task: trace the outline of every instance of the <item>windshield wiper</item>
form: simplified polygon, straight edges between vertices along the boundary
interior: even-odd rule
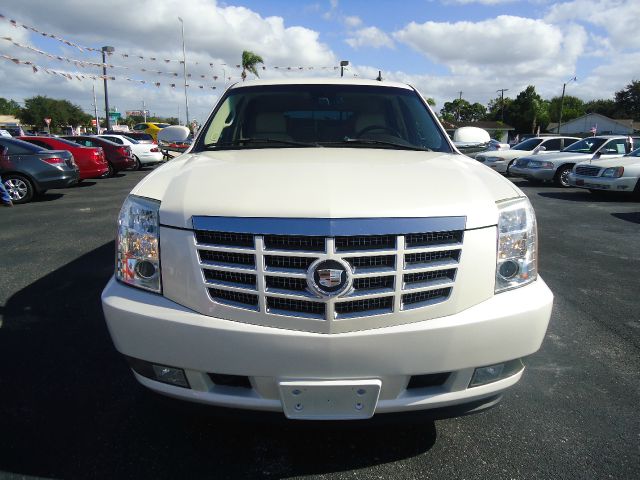
[[[287,145],[307,147],[316,147],[321,146],[316,143],[304,142],[300,142],[292,140],[269,138],[257,138],[247,137],[225,142],[216,142],[204,144],[202,148],[209,149],[213,149],[221,147],[236,146],[253,143],[257,144],[262,143],[278,143]]]
[[[424,147],[417,147],[419,146],[405,144],[387,141],[363,138],[357,138],[345,137],[342,141],[328,142],[322,142],[323,145],[335,144],[374,145],[380,145],[389,146],[402,149],[417,151],[432,151],[431,149]]]

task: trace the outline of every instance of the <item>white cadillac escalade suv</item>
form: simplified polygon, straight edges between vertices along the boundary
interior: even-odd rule
[[[503,391],[518,382],[524,370],[522,358],[539,350],[549,321],[553,296],[537,272],[537,232],[534,211],[525,195],[504,177],[458,152],[419,93],[410,86],[388,82],[335,80],[259,81],[235,84],[225,92],[188,152],[158,168],[137,185],[126,200],[119,215],[115,274],[101,295],[105,316],[115,346],[127,359],[137,380],[152,390],[172,397],[219,406],[280,412],[292,419],[328,420],[369,418],[375,414],[421,410],[436,417],[469,413],[494,405]]]

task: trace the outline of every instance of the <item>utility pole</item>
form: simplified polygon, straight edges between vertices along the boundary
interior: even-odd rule
[[[563,84],[563,87],[561,99],[561,104],[560,109],[559,120],[557,128],[557,132],[559,135],[560,131],[560,127],[562,122],[563,108],[563,107],[566,85],[572,81],[577,81],[577,77],[574,76],[574,77]]]
[[[349,61],[345,60],[342,60],[341,62],[340,60],[341,77],[345,76],[344,75],[344,67],[348,66],[349,65]]]
[[[109,55],[115,51],[114,47],[110,46],[103,46],[101,50],[102,54],[103,72],[104,87],[105,105],[106,122],[107,130],[111,130],[111,126],[109,114],[108,89],[107,82],[106,57],[107,52]]]
[[[457,113],[456,118],[457,122],[460,122],[460,102],[457,107]],[[459,91],[459,99],[461,102],[462,98],[463,91]]]
[[[144,123],[148,122],[147,121],[146,108],[145,101],[143,98],[142,103],[142,108]]]
[[[98,113],[96,96],[95,91],[95,82],[93,82],[92,85],[93,99],[94,115],[96,123],[96,133],[99,134],[99,120]]]
[[[499,92],[501,95],[501,122],[504,122],[504,92],[510,90],[508,89],[500,89],[495,92]]]
[[[184,82],[185,104],[185,110],[186,120],[185,125],[189,126],[189,110],[187,88],[187,82],[186,59],[186,54],[184,36],[184,22],[182,18],[178,17],[181,24],[182,47],[183,53],[183,72]]]

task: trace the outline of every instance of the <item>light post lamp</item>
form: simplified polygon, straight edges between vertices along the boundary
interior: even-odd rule
[[[560,127],[562,122],[563,108],[564,99],[566,86],[569,83],[573,81],[577,81],[577,77],[574,76],[573,78],[563,84],[563,87],[561,99],[561,104],[560,109],[559,120],[557,128],[557,132],[559,135],[560,131]]]
[[[345,60],[341,60],[343,61],[340,61],[341,73],[341,77],[345,76],[344,75],[344,67],[348,66],[349,65],[349,61]]]
[[[183,74],[184,82],[185,104],[185,112],[186,120],[185,125],[189,126],[189,110],[187,88],[187,83],[186,60],[186,54],[184,36],[184,22],[182,18],[178,17],[179,22],[180,20],[181,26],[182,49],[183,51]]]
[[[111,46],[103,46],[101,50],[102,54],[103,71],[104,91],[105,102],[106,124],[108,130],[110,130],[111,126],[109,114],[108,89],[107,81],[106,58],[106,54],[110,54],[114,52],[115,48]],[[99,125],[97,125],[97,130],[99,133]]]

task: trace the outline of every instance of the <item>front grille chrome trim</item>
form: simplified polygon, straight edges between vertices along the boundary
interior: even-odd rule
[[[291,324],[291,328],[326,333],[332,333],[332,323],[403,312],[438,304],[449,299],[454,288],[464,243],[464,231],[457,229],[449,231],[425,231],[421,233],[412,228],[405,234],[374,233],[369,239],[360,229],[351,239],[347,235],[305,238],[296,230],[289,236],[281,232],[259,233],[238,232],[238,223],[232,219],[233,233],[203,231],[200,223],[194,239],[198,267],[202,273],[202,280],[212,302],[229,307],[255,311],[265,318],[265,325],[269,325],[269,316],[278,324],[300,320],[300,325]],[[350,272],[352,284],[346,292],[336,297],[325,297],[311,288],[308,269],[315,261],[336,260],[343,263]],[[244,245],[219,245],[199,243],[197,239],[213,239],[220,242],[236,242]],[[406,240],[410,236],[412,245],[407,247]],[[331,221],[322,227],[336,226]],[[338,227],[344,230],[346,224],[338,223]],[[253,241],[254,248],[245,247]],[[319,322],[304,323],[305,319]],[[255,317],[252,322],[263,323]]]

